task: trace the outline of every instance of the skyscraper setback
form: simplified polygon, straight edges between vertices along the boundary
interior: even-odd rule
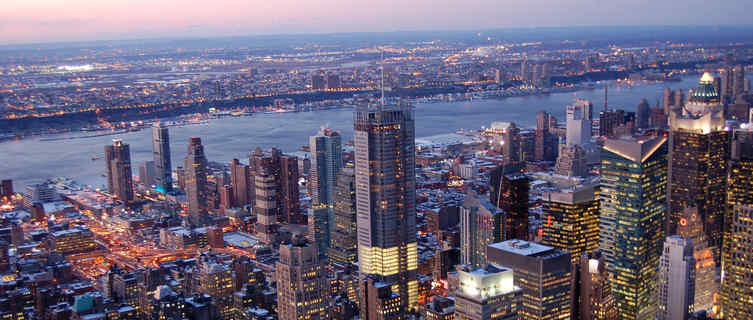
[[[168,128],[158,122],[154,125],[152,130],[153,146],[153,159],[156,172],[155,182],[158,189],[163,192],[171,192],[173,188],[172,177],[172,173],[169,132]]]
[[[415,139],[414,116],[412,105],[384,105],[378,106],[359,105],[354,112],[355,167],[358,229],[358,250],[360,273],[364,276],[391,286],[393,292],[399,295],[403,308],[408,310],[417,308],[418,289],[417,276],[417,258],[415,198]],[[362,298],[361,303],[366,303],[372,300]],[[369,305],[367,309],[378,308]]]
[[[134,200],[130,149],[129,145],[124,143],[120,140],[114,140],[112,145],[105,146],[105,156],[106,174],[108,191],[115,196],[119,200],[128,202]]]

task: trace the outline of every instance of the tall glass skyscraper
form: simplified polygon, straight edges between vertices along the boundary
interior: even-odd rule
[[[124,143],[120,140],[114,140],[112,145],[105,146],[105,156],[106,172],[108,191],[118,199],[122,201],[132,201],[134,198],[132,178],[132,170],[131,165],[130,148],[128,144]]]
[[[153,156],[156,173],[156,177],[155,182],[159,191],[166,192],[172,191],[172,175],[171,158],[169,140],[169,133],[168,128],[157,122],[153,127]]]
[[[663,137],[607,139],[601,153],[601,164],[600,247],[606,260],[619,313],[620,319],[653,319],[656,314],[656,305],[654,297],[656,290],[656,278],[665,235],[667,172],[667,138]]]
[[[415,141],[414,112],[411,105],[394,105],[368,106],[357,106],[354,112],[355,160],[358,238],[358,252],[360,272],[362,276],[389,285],[392,291],[400,296],[402,305],[407,310],[417,308],[418,289],[415,196]],[[367,299],[362,299],[362,304],[366,304]]]
[[[207,163],[201,139],[197,137],[191,137],[188,149],[188,154],[185,158],[184,162],[185,174],[186,194],[188,206],[187,208],[188,220],[191,227],[198,227],[206,225],[207,195],[206,185],[207,183]]]
[[[310,179],[313,204],[331,206],[333,203],[333,196],[338,173],[343,165],[341,138],[338,132],[323,127],[316,136],[310,136],[310,142],[311,164]]]

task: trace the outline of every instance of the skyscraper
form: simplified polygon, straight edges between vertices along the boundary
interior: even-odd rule
[[[714,295],[719,291],[719,283],[717,279],[717,265],[714,259],[714,254],[708,240],[707,235],[704,231],[704,225],[699,216],[696,208],[688,207],[684,211],[678,223],[677,234],[692,241],[695,263],[695,294],[693,305],[695,311],[706,310],[709,315],[713,315]]]
[[[292,243],[280,245],[280,260],[276,263],[275,274],[277,285],[277,307],[280,320],[319,319],[329,319],[329,288],[326,270],[320,261],[316,246],[301,239],[294,239]]]
[[[256,176],[268,173],[273,175],[275,184],[278,186],[276,199],[279,210],[278,221],[288,223],[305,224],[306,219],[305,215],[300,214],[299,191],[298,181],[299,177],[297,157],[283,154],[279,149],[273,148],[267,153],[262,152],[258,147],[249,157],[249,164],[250,168]]]
[[[141,183],[145,186],[149,188],[155,184],[157,176],[156,175],[156,169],[154,161],[145,161],[139,168],[139,178]]]
[[[600,213],[600,248],[605,257],[619,314],[621,319],[653,319],[656,312],[655,302],[653,295],[656,291],[656,273],[661,255],[666,212],[667,162],[667,154],[666,137],[645,137],[641,138],[608,139],[603,146],[601,156]]]
[[[333,204],[333,196],[338,172],[339,172],[343,165],[341,138],[338,132],[325,128],[321,128],[317,135],[310,138],[311,168],[309,178],[309,183],[311,183],[312,197],[312,201],[315,205],[320,204],[330,206]]]
[[[579,145],[575,145],[569,146],[565,145],[560,148],[554,170],[555,174],[572,177],[583,177],[588,174],[587,157],[585,150]]]
[[[743,65],[737,65],[733,71],[734,82],[733,93],[733,100],[737,98],[737,97],[745,92],[744,87],[745,78]]]
[[[576,273],[573,280],[574,286],[573,295],[573,312],[579,312],[571,319],[586,320],[615,320],[618,318],[615,299],[612,293],[611,285],[606,268],[606,264],[600,251],[596,251],[588,254],[582,254],[578,262]]]
[[[520,130],[513,122],[493,122],[489,131],[493,135],[492,144],[495,150],[503,154],[504,160],[504,164],[510,166],[520,166],[521,162],[521,141]]]
[[[114,140],[112,145],[105,146],[105,160],[107,181],[108,191],[118,199],[122,201],[131,201],[134,199],[133,190],[132,172],[130,156],[130,150],[129,145],[124,143],[120,140]]]
[[[279,227],[278,222],[280,207],[278,207],[278,187],[275,181],[274,175],[268,172],[255,175],[255,203],[253,210],[257,217],[257,221],[255,227],[255,234],[260,241],[268,245],[272,244],[277,241],[277,232]]]
[[[460,286],[454,294],[455,300],[455,319],[462,320],[510,320],[519,319],[519,311],[522,307],[523,292],[520,287],[516,286],[514,280],[514,273],[512,269],[491,265],[484,265],[480,267],[467,267],[458,271],[458,278]]]
[[[344,167],[338,175],[337,184],[335,188],[333,211],[333,222],[330,226],[331,230],[330,235],[331,244],[328,253],[331,262],[343,265],[347,265],[357,261],[357,230],[356,207],[356,198],[355,175],[353,167]]]
[[[489,245],[487,249],[487,259],[489,263],[512,269],[515,275],[514,280],[514,285],[522,289],[521,307],[518,312],[518,317],[522,319],[542,320],[549,319],[569,319],[571,315],[571,285],[572,269],[570,255],[566,252],[545,245],[519,240],[509,240]]]
[[[157,189],[162,192],[171,192],[173,188],[172,179],[172,167],[170,150],[169,133],[169,129],[158,122],[154,125],[152,130],[153,144],[153,157],[156,173],[155,184],[157,185]]]
[[[695,261],[693,257],[693,245],[691,240],[680,236],[671,236],[666,239],[662,256],[660,262],[658,274],[658,308],[657,319],[664,320],[687,320],[694,310],[693,304],[695,288]]]
[[[504,222],[505,214],[502,210],[491,204],[488,200],[470,190],[460,210],[460,229],[461,263],[467,265],[474,267],[480,267],[486,265],[487,261],[486,256],[486,249],[489,244],[503,241],[505,232],[504,227]]]
[[[412,105],[396,105],[364,106],[357,106],[354,113],[355,165],[358,231],[358,253],[360,273],[387,284],[400,296],[402,306],[407,310],[417,308],[418,289],[417,276],[417,259],[415,197],[415,139],[414,116]],[[368,299],[362,299],[362,303],[367,303]]]
[[[232,186],[234,206],[241,207],[254,203],[255,191],[253,177],[248,166],[241,163],[237,159],[233,159],[230,164],[230,183]]]
[[[233,270],[230,265],[224,264],[214,255],[204,253],[197,258],[196,269],[192,272],[186,275],[186,276],[192,284],[193,293],[205,294],[210,296],[213,303],[216,307],[221,319],[232,319],[233,313],[232,303],[233,301]]]
[[[566,142],[568,146],[578,145],[582,145],[589,142],[592,134],[592,115],[593,103],[589,101],[581,99],[577,99],[573,105],[568,105],[566,108],[566,128],[567,132],[566,137]]]
[[[307,236],[310,242],[316,247],[321,260],[325,261],[330,244],[331,239],[330,230],[330,223],[332,219],[330,219],[331,208],[323,205],[313,205],[308,211]]]
[[[542,195],[542,239],[541,243],[550,246],[569,252],[571,256],[573,265],[577,265],[582,254],[594,252],[599,246],[599,200],[597,195],[598,191],[597,187],[593,185],[584,186],[578,186],[553,192],[547,192]]]
[[[206,225],[207,201],[207,160],[205,156],[203,147],[201,143],[201,139],[197,137],[192,137],[189,142],[188,153],[184,160],[184,170],[187,202],[188,204],[187,208],[188,222],[193,227],[198,227]]]
[[[696,207],[701,219],[716,261],[720,262],[719,253],[722,243],[723,222],[725,209],[727,166],[729,148],[728,133],[725,129],[723,111],[718,95],[713,87],[713,79],[707,72],[701,79],[690,100],[680,113],[674,110],[670,116],[668,196],[669,200],[667,234],[676,234],[677,226],[684,209],[688,207]]]
[[[514,239],[528,240],[529,236],[528,224],[529,220],[529,201],[530,179],[525,175],[519,172],[508,172],[509,168],[503,165],[496,168],[490,174],[490,202],[494,205],[502,209],[505,213],[504,225],[505,235],[505,240]]]
[[[636,111],[636,128],[641,129],[645,129],[649,128],[649,120],[651,116],[651,109],[649,104],[646,99],[642,99],[638,105]]]

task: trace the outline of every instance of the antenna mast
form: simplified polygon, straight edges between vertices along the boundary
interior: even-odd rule
[[[382,47],[381,56],[381,104],[383,108],[385,105],[385,98],[384,79],[384,50]]]

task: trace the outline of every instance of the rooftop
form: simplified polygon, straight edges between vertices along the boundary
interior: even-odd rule
[[[528,256],[532,256],[547,252],[555,249],[554,248],[544,245],[532,242],[521,240],[515,239],[491,244],[488,246],[496,249],[501,250],[520,255]]]

